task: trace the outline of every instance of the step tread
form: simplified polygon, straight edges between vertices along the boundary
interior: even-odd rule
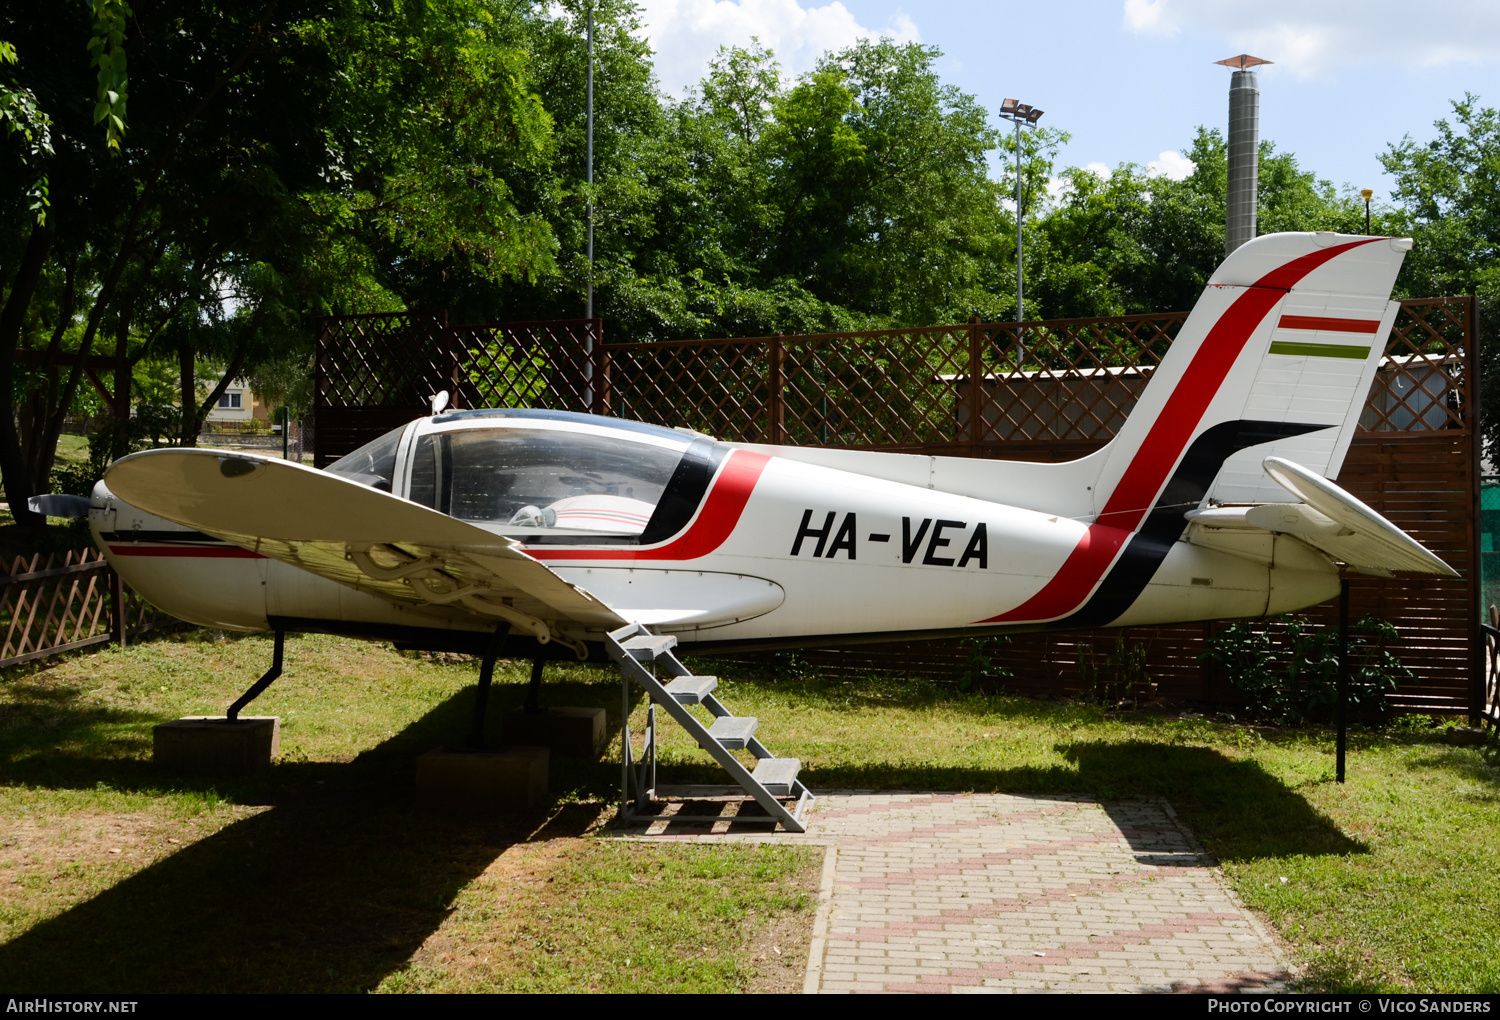
[[[666,690],[679,704],[698,704],[718,687],[718,678],[713,676],[685,676],[676,678],[666,685]]]
[[[743,716],[741,717],[722,717],[715,719],[709,729],[709,735],[728,749],[742,749],[753,736],[759,722],[755,717]]]
[[[677,640],[674,636],[666,635],[661,636],[647,635],[641,635],[629,638],[620,644],[624,649],[636,659],[656,659],[677,645]]]
[[[789,796],[800,770],[800,760],[793,758],[768,758],[759,760],[751,775],[774,796]]]

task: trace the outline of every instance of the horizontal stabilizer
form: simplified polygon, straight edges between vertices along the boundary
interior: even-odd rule
[[[1300,465],[1279,457],[1267,457],[1263,462],[1264,470],[1281,486],[1303,501],[1306,507],[1262,506],[1251,508],[1244,514],[1248,525],[1291,534],[1350,566],[1375,572],[1396,570],[1447,576],[1459,576],[1456,571],[1384,517],[1335,484]],[[1277,518],[1291,517],[1284,528]]]

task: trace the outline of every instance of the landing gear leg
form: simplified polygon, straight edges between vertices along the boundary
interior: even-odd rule
[[[281,675],[283,663],[284,641],[284,631],[278,629],[274,634],[274,643],[273,662],[271,668],[236,701],[228,709],[226,715],[227,721],[232,722],[236,721],[240,711],[261,694]]]
[[[485,651],[482,659],[470,733],[466,742],[466,747],[471,750],[483,750],[485,746],[484,729],[488,699],[492,683],[495,664],[503,649],[510,629],[509,623],[501,623],[496,629]]]
[[[533,661],[527,696],[524,706],[524,712],[528,714],[540,714],[544,711],[540,705],[540,696],[545,660],[539,658]]]

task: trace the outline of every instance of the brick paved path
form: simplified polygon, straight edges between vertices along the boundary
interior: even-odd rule
[[[980,794],[834,794],[820,795],[807,834],[767,834],[748,820],[675,817],[640,832],[694,839],[769,839],[829,846],[806,983],[806,991],[1264,991],[1284,989],[1288,973],[1272,935],[1234,899],[1192,837],[1163,802],[1100,803],[1084,799]]]

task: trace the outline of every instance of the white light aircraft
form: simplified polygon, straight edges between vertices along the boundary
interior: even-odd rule
[[[1443,561],[1328,479],[1338,474],[1398,309],[1388,298],[1410,239],[1298,233],[1262,236],[1236,250],[1218,269],[1118,435],[1100,451],[1068,463],[1031,463],[717,442],[703,435],[605,417],[536,410],[463,410],[416,419],[322,470],[246,453],[183,448],[146,451],[116,461],[94,492],[87,511],[94,537],[122,578],[161,610],[199,625],[236,631],[326,631],[380,638],[415,647],[481,649],[498,628],[533,642],[534,657],[587,652],[607,631],[638,622],[691,648],[764,647],[1054,628],[1110,627],[1266,616],[1304,608],[1338,595],[1341,564],[1364,572],[1455,575]]]

